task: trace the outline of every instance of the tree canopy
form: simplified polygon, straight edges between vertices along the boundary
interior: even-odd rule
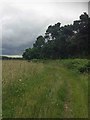
[[[37,59],[48,58],[52,59],[65,58],[75,57],[79,57],[83,58],[84,57],[88,57],[89,47],[89,41],[88,37],[90,26],[90,18],[86,12],[84,12],[84,13],[80,15],[79,20],[77,20],[73,21],[73,24],[61,26],[61,23],[59,22],[54,25],[50,25],[47,29],[44,36],[41,35],[37,37],[37,38],[32,48],[29,48],[25,50],[23,54],[23,58],[27,59],[31,59],[35,58]]]

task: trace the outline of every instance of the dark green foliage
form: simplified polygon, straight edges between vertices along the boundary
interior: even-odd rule
[[[39,36],[36,41],[33,45],[33,47],[38,48],[38,49],[42,48],[43,44],[44,46],[45,40],[43,37],[44,36]]]
[[[75,20],[73,23],[73,24],[62,26],[61,27],[61,23],[58,22],[58,23],[54,25],[50,25],[47,29],[44,37],[42,36],[37,37],[37,39],[33,45],[33,48],[26,49],[24,53],[23,54],[23,58],[28,59],[44,59],[48,58],[50,59],[67,58],[77,58],[75,57],[82,58],[88,58],[89,56],[89,44],[88,37],[90,26],[90,18],[87,13],[84,12],[79,18],[80,18],[79,20]]]
[[[90,60],[84,59],[71,59],[67,60],[67,59],[62,63],[68,68],[74,70],[81,73],[89,73],[90,71]]]

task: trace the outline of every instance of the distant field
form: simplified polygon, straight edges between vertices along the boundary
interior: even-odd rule
[[[2,69],[3,89],[3,104],[2,102],[3,110],[3,117],[6,118],[57,118],[87,118],[88,116],[88,76],[86,68],[88,63],[88,60],[83,60],[77,59],[73,60],[69,59],[70,60],[51,60],[41,61],[33,60],[33,62],[30,62],[21,60],[3,60],[2,63]]]

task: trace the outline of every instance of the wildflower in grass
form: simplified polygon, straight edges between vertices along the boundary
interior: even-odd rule
[[[20,83],[22,80],[23,79],[19,79]]]

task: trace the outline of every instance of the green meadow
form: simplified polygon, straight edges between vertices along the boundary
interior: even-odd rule
[[[2,80],[3,78],[2,85],[2,101],[3,99],[2,106],[2,112],[3,118],[87,118],[88,116],[88,76],[89,60],[85,59],[65,59],[63,60],[34,60],[30,61],[20,60],[3,60],[2,63]]]

